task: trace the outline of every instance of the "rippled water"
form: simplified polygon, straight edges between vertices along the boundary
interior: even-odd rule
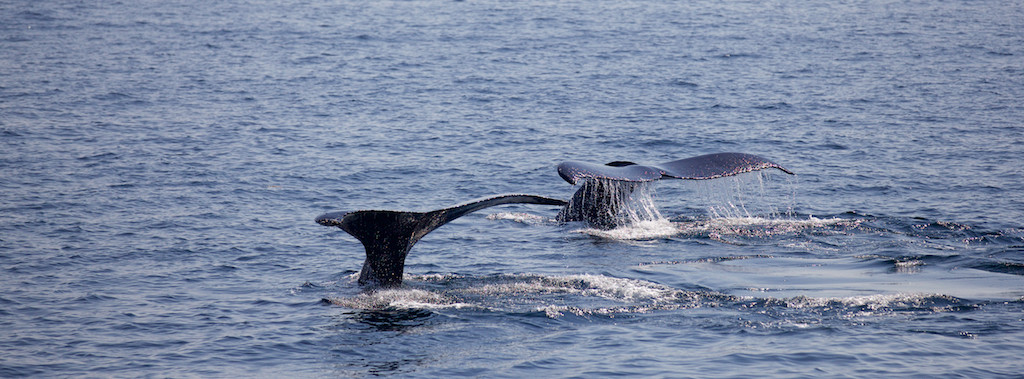
[[[1024,371],[1024,167],[1024,7],[1012,1],[886,2],[508,2],[470,1],[374,2],[151,2],[11,1],[0,3],[0,369],[0,376],[413,376],[855,376],[1015,376]],[[725,150],[762,155],[796,172],[796,177],[764,172],[705,182],[663,181],[652,188],[660,217],[606,232],[553,221],[557,207],[513,204],[470,214],[428,235],[411,251],[402,288],[364,292],[354,281],[363,259],[362,247],[344,232],[315,225],[312,218],[326,211],[365,209],[431,210],[487,195],[514,192],[568,198],[575,189],[558,178],[554,166],[564,160],[656,163]]]

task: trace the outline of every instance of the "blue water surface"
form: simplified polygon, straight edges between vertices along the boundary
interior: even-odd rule
[[[1015,376],[1024,372],[1024,9],[1017,1],[558,1],[117,1],[0,1],[0,377],[478,376],[848,377]],[[725,150],[762,155],[798,173],[762,172],[705,182],[661,181],[653,194],[663,219],[609,231],[553,222],[556,206],[506,205],[468,215],[428,235],[411,251],[402,288],[365,292],[354,281],[365,255],[359,243],[339,229],[319,227],[312,218],[326,211],[369,209],[431,210],[487,195],[522,192],[568,199],[574,189],[554,172],[561,160],[656,163]]]

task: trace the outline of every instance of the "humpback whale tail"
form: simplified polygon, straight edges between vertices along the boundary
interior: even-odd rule
[[[643,192],[652,181],[665,178],[686,179],[712,179],[765,169],[774,168],[789,174],[793,173],[777,164],[755,155],[739,153],[718,153],[647,166],[625,161],[617,161],[602,165],[569,161],[558,165],[558,174],[570,184],[582,183],[569,202],[540,196],[517,194],[501,195],[477,200],[451,207],[427,212],[412,212],[377,210],[326,213],[316,218],[316,222],[325,226],[337,226],[358,239],[365,247],[366,257],[358,281],[360,285],[398,286],[402,281],[406,257],[414,244],[427,234],[441,226],[466,214],[485,208],[503,204],[520,203],[564,206],[557,216],[558,221],[583,221],[598,228],[609,229],[621,225],[621,214],[638,214],[631,208],[637,197],[635,191]],[[652,215],[660,217],[652,204]]]
[[[755,155],[742,153],[715,153],[678,160],[655,165],[641,165],[626,161],[616,161],[604,165],[573,161],[567,161],[558,165],[558,174],[570,184],[576,184],[580,179],[591,178],[602,178],[620,181],[639,182],[644,182],[667,178],[699,180],[720,178],[764,169],[775,168],[792,175],[791,171],[769,160]]]
[[[464,215],[485,208],[503,204],[520,203],[566,206],[566,201],[541,196],[517,194],[509,194],[486,198],[447,208],[426,212],[412,212],[377,210],[365,210],[350,212],[332,212],[317,216],[316,222],[325,226],[337,226],[356,238],[364,245],[366,256],[358,281],[360,285],[374,284],[381,286],[396,286],[401,284],[404,271],[405,259],[414,244],[427,234],[441,226]]]
[[[579,188],[556,218],[560,221],[583,221],[594,227],[605,229],[611,229],[623,223],[619,216],[622,211],[629,209],[631,197],[635,189],[642,187],[648,182],[661,179],[684,179],[699,180],[720,178],[765,169],[774,168],[792,175],[791,171],[771,161],[755,155],[742,153],[716,153],[678,160],[655,165],[641,165],[626,161],[615,161],[604,165],[572,161],[563,162],[558,167],[558,174],[571,185],[581,183]]]

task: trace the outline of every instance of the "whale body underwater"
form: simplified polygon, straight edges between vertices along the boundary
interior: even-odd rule
[[[368,210],[332,212],[318,216],[315,221],[321,225],[339,227],[360,241],[365,249],[366,257],[358,279],[359,285],[388,287],[397,286],[402,283],[406,258],[413,245],[430,232],[462,216],[485,208],[512,203],[562,206],[555,220],[561,222],[582,222],[594,228],[610,229],[622,224],[618,216],[622,199],[630,194],[639,183],[663,179],[707,180],[767,169],[777,169],[791,175],[790,170],[759,156],[743,153],[718,153],[687,158],[655,165],[642,165],[627,161],[617,161],[603,164],[569,161],[559,164],[557,170],[562,179],[580,187],[568,201],[542,196],[523,194],[509,194],[486,197],[451,207],[425,212],[416,212],[381,210]]]

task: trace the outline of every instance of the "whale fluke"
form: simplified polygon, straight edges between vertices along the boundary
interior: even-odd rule
[[[427,212],[413,212],[378,210],[363,210],[351,212],[334,212],[323,214],[316,218],[316,222],[325,226],[337,226],[356,238],[364,245],[366,256],[358,281],[360,285],[396,286],[401,284],[404,271],[405,259],[413,245],[428,233],[449,222],[469,213],[485,208],[503,204],[520,203],[564,206],[568,203],[562,200],[539,196],[519,194],[507,194],[477,200],[451,207]]]
[[[604,165],[573,161],[567,161],[558,165],[558,174],[570,184],[575,184],[582,178],[608,179],[620,181],[643,182],[666,178],[685,179],[712,179],[765,169],[775,168],[792,175],[791,171],[769,160],[755,155],[742,153],[715,153],[668,162],[656,165],[641,165],[626,161],[616,161]]]
[[[558,174],[570,184],[582,183],[569,202],[558,214],[557,219],[564,222],[582,221],[593,227],[604,229],[611,229],[623,223],[619,216],[621,209],[628,208],[628,202],[634,190],[643,183],[666,178],[702,180],[720,178],[764,169],[775,168],[789,174],[793,174],[790,170],[759,156],[742,153],[716,153],[678,160],[655,165],[641,165],[627,161],[615,161],[604,165],[573,161],[562,162],[558,167]]]

